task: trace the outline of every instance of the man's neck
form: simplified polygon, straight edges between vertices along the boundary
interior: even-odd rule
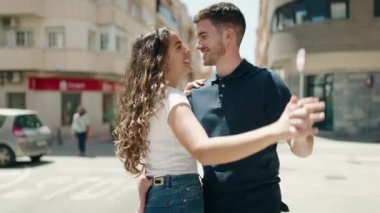
[[[243,59],[239,56],[241,55],[239,55],[232,57],[224,56],[219,59],[219,61],[215,64],[217,73],[220,77],[224,77],[232,73],[240,64],[242,60]]]

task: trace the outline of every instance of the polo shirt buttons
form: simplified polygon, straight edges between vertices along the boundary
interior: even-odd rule
[[[225,84],[221,84],[221,87],[224,88],[225,86]]]
[[[220,94],[219,97],[222,98],[223,96],[223,94]]]

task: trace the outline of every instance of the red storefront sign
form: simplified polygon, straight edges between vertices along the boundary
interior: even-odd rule
[[[114,82],[95,79],[86,79],[72,78],[50,77],[28,77],[28,88],[31,90],[40,90],[63,91],[95,91],[114,92],[118,91],[118,83]]]

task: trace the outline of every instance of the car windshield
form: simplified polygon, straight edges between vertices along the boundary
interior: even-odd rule
[[[38,128],[42,126],[43,126],[42,122],[41,122],[37,116],[38,115],[32,114],[28,114],[30,115],[20,115],[16,117],[14,125],[21,128]]]
[[[3,124],[4,124],[6,117],[1,115],[0,116],[0,126],[1,128]]]

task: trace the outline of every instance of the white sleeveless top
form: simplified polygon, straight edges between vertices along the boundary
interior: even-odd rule
[[[185,149],[177,139],[168,123],[168,115],[172,108],[177,105],[183,103],[190,105],[186,97],[183,92],[172,87],[167,86],[167,93],[165,98],[163,101],[164,104],[162,109],[154,116],[150,120],[150,131],[148,135],[148,140],[150,141],[149,150],[145,160],[146,166],[147,176],[151,176],[155,177],[169,175],[177,175],[193,173],[197,173],[197,163]]]

